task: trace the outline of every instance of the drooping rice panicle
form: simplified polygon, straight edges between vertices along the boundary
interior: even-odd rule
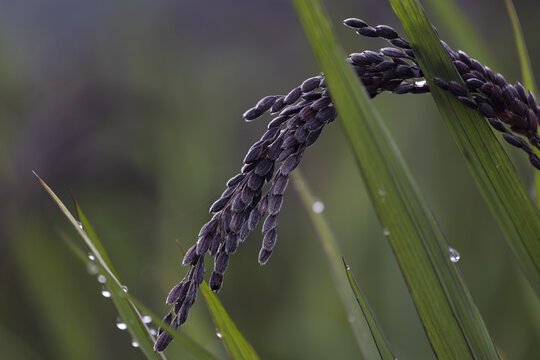
[[[274,116],[260,140],[251,146],[244,159],[241,171],[227,182],[227,187],[220,197],[209,209],[213,216],[200,230],[197,243],[186,252],[182,265],[189,265],[188,272],[181,282],[172,288],[165,303],[174,305],[163,321],[176,329],[186,321],[189,311],[195,300],[204,276],[204,258],[207,252],[214,258],[214,266],[208,283],[213,292],[222,288],[224,274],[229,264],[230,257],[264,217],[262,228],[263,238],[258,260],[261,265],[266,264],[272,254],[277,238],[277,227],[285,189],[289,181],[289,175],[299,164],[306,149],[316,141],[325,126],[336,119],[337,114],[325,83],[324,74],[308,79],[285,95],[271,95],[263,98],[242,115],[246,121],[254,121],[267,112]],[[466,85],[437,78],[433,82],[441,88],[448,91],[464,104],[476,110],[486,117],[493,128],[503,133],[503,137],[508,143],[525,151],[532,165],[540,170],[540,160],[530,146],[540,147],[540,139],[537,132],[540,109],[533,94],[525,89],[519,82],[514,85],[507,83],[503,76],[482,65],[462,51],[453,51],[445,42],[441,41]],[[430,90],[409,43],[392,28],[385,25],[370,26],[360,19],[351,18],[344,21],[345,25],[354,29],[362,36],[384,38],[394,47],[384,47],[377,52],[368,50],[350,55],[347,60],[372,98],[385,91],[400,94],[410,93],[415,94],[426,93]],[[154,348],[157,352],[165,350],[172,338],[168,333],[160,329]]]

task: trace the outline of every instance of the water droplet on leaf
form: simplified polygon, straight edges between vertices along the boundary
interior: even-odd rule
[[[107,289],[108,288],[102,287],[101,293],[103,297],[108,298],[112,297],[111,296],[111,292]]]
[[[313,212],[317,213],[318,214],[323,212],[325,207],[323,202],[317,200],[313,202],[312,207]]]
[[[138,348],[139,346],[139,344],[136,339],[132,339],[131,344],[133,347]]]
[[[223,336],[220,332],[216,332],[216,336],[219,338],[222,338]]]
[[[119,318],[118,320],[117,318],[117,322],[116,325],[118,329],[122,330],[126,330],[127,328],[127,324],[125,323]]]
[[[449,258],[451,262],[456,263],[460,260],[460,255],[458,251],[451,247],[448,248],[450,254]]]
[[[106,282],[106,278],[105,275],[101,274],[99,275],[98,275],[97,279],[99,283],[104,284]]]
[[[390,230],[387,228],[383,228],[383,235],[385,236],[389,236],[390,234]]]

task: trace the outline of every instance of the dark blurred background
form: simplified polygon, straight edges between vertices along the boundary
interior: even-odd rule
[[[208,208],[224,188],[225,181],[239,170],[246,149],[261,136],[269,117],[246,125],[240,115],[265,95],[286,93],[318,70],[290,1],[246,1],[211,2],[154,0],[106,1],[29,0],[0,2],[0,355],[3,359],[143,359],[142,354],[131,346],[130,334],[115,327],[117,315],[111,301],[101,296],[101,286],[61,240],[62,231],[80,244],[79,238],[31,173],[34,169],[68,205],[71,190],[95,227],[130,293],[161,315],[169,309],[163,303],[170,288],[184,275],[176,239],[187,249],[195,240],[201,225],[209,219]],[[496,343],[510,359],[533,359],[540,350],[540,304],[526,283],[429,95],[383,95],[374,100],[451,244],[462,254],[459,264]],[[292,186],[287,192],[279,228],[279,242],[270,263],[261,268],[256,261],[262,235],[254,233],[232,258],[220,297],[236,324],[264,359],[352,359],[360,356],[316,236]],[[324,207],[347,259],[362,286],[399,359],[431,359],[432,354],[390,248],[363,187],[359,173],[339,124],[329,126],[316,144],[307,152],[301,167]],[[502,0],[456,1],[458,14],[472,24],[469,42],[461,43],[453,34],[457,23],[453,12],[437,10],[443,1],[424,0],[432,21],[452,47],[465,49],[513,82],[521,76],[510,25]],[[343,18],[360,16],[372,24],[385,23],[402,30],[386,1],[324,1],[345,53],[386,46],[385,42],[361,38],[340,24]],[[225,355],[202,300],[198,298],[184,331],[219,355]],[[538,41],[539,1],[515,1],[534,65],[540,75],[540,47]],[[532,185],[532,169],[520,151],[509,150],[527,189]],[[176,341],[167,352],[169,359],[190,358]]]

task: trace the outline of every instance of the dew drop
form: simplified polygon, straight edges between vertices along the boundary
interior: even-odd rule
[[[136,339],[132,339],[131,341],[131,345],[136,348],[140,347],[139,346],[139,344]]]
[[[81,229],[83,229],[83,225],[82,224],[80,221],[77,221],[78,227]]]
[[[384,187],[380,187],[378,190],[378,194],[380,197],[384,197],[386,195],[386,191]]]
[[[117,321],[116,325],[119,330],[126,330],[127,328],[127,324],[123,322],[119,317],[117,320]]]
[[[128,287],[124,285],[123,287],[122,285],[122,291],[125,293],[129,292],[128,291]]]
[[[98,275],[97,279],[99,283],[104,284],[106,282],[106,278],[105,275],[101,274],[99,275]]]
[[[313,212],[319,214],[323,212],[325,207],[323,202],[317,200],[313,202],[312,207]]]
[[[156,329],[152,328],[149,329],[150,334],[155,336],[156,334],[157,336],[157,332]]]
[[[390,234],[390,230],[387,228],[383,228],[383,235],[385,236],[389,236]]]
[[[419,87],[421,87],[425,85],[426,84],[426,80],[418,80],[420,81],[415,81],[415,85]]]
[[[223,338],[223,336],[220,332],[216,332],[216,336],[219,338]]]
[[[111,292],[107,289],[108,288],[102,287],[101,293],[103,297],[108,298],[112,297],[111,296]]]
[[[142,315],[142,322],[146,324],[148,324],[152,322],[152,318],[148,315],[144,315],[143,317]]]
[[[351,323],[354,323],[356,319],[355,320],[355,316],[352,315],[348,317],[348,321]]]
[[[460,255],[458,251],[451,247],[448,248],[450,254],[449,258],[451,262],[456,263],[460,260]]]

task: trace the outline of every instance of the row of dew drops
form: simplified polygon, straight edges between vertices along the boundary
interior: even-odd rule
[[[102,285],[101,292],[102,296],[109,299],[112,295],[105,285],[106,281],[105,275],[98,273],[98,267],[95,261],[95,256],[89,252],[88,257],[90,261],[89,266],[89,272],[93,275],[98,275],[97,278],[98,282]],[[116,321],[116,327],[122,331],[127,330],[128,326],[119,316]],[[142,322],[147,325],[152,323],[152,318],[148,315],[142,315]],[[157,336],[157,332],[155,328],[149,326],[149,331],[152,336]],[[136,339],[132,338],[131,343],[132,347],[139,347],[139,343]],[[215,335],[219,338],[222,338],[223,336],[218,330]],[[126,285],[122,287],[124,293],[127,293],[128,289]]]
[[[89,261],[90,259],[88,270],[92,275],[97,275],[97,280],[101,285],[101,295],[106,298],[111,298],[112,295],[110,290],[105,286],[106,280],[106,276],[102,274],[98,274],[99,270],[98,266],[95,262],[95,257],[91,252],[88,255]],[[120,330],[127,330],[128,326],[119,316],[116,321],[116,327]],[[142,315],[142,322],[145,324],[149,324],[152,322],[152,318],[148,315]],[[136,339],[132,338],[131,345],[136,348],[140,346]],[[156,336],[157,332],[155,328],[151,327],[149,329],[151,335]],[[124,293],[128,293],[128,288],[124,285],[122,289]]]
[[[90,274],[94,275],[98,275],[97,280],[101,285],[101,295],[106,298],[111,298],[112,295],[109,289],[105,286],[106,280],[106,276],[102,274],[99,274],[99,268],[95,261],[97,261],[95,257],[92,253],[88,253],[88,258],[90,261],[88,266],[88,270]],[[313,211],[320,214],[324,209],[324,205],[321,201],[316,201],[313,205]],[[122,331],[127,330],[128,326],[120,317],[118,317],[116,323],[117,328]],[[148,315],[142,315],[142,322],[147,325],[152,323],[152,318]],[[132,338],[131,343],[132,347],[138,348],[140,343],[134,338]],[[149,326],[149,331],[152,336],[157,336],[157,332],[155,328]],[[122,289],[124,293],[128,293],[128,287],[124,285]],[[218,330],[215,335],[219,338],[222,338],[223,336]],[[77,221],[79,228],[83,229],[83,226],[81,222]]]

